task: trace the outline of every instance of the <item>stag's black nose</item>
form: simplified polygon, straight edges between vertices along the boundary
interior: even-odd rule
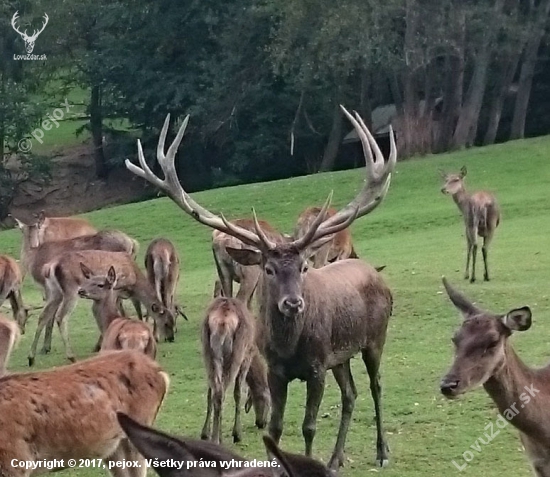
[[[86,292],[83,290],[79,290],[78,293],[79,296],[83,298],[86,298]]]
[[[304,305],[304,300],[300,297],[287,297],[283,302],[284,305],[287,309],[300,311],[303,309]]]
[[[451,380],[445,379],[441,381],[440,387],[441,393],[445,396],[454,396],[458,388],[459,382],[458,380]]]

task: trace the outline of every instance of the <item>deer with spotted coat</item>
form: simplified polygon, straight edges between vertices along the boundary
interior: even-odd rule
[[[164,180],[155,175],[146,162],[140,141],[138,147],[139,167],[126,160],[128,169],[163,191],[187,214],[200,223],[237,238],[251,248],[228,250],[233,259],[246,266],[259,266],[261,270],[258,286],[259,318],[265,331],[265,353],[269,369],[269,383],[273,407],[269,427],[270,434],[278,444],[283,430],[283,420],[289,382],[295,379],[306,381],[307,391],[305,416],[302,427],[306,456],[311,457],[318,413],[324,392],[327,371],[331,370],[341,391],[342,411],[336,444],[328,465],[335,470],[344,463],[345,442],[357,395],[349,360],[360,352],[370,377],[377,429],[377,462],[381,467],[388,463],[388,449],[383,429],[379,368],[393,302],[391,291],[375,268],[361,260],[353,259],[339,261],[319,269],[308,269],[307,257],[332,238],[334,234],[347,228],[354,220],[371,212],[380,204],[388,190],[397,155],[394,137],[390,130],[390,154],[387,163],[373,137],[358,114],[352,115],[342,107],[344,113],[353,125],[363,145],[367,175],[365,184],[354,200],[325,221],[325,214],[330,205],[332,193],[307,232],[299,239],[276,243],[265,234],[254,213],[255,231],[251,231],[230,223],[223,215],[219,216],[202,207],[182,188],[175,169],[175,156],[188,122],[188,115],[184,120],[173,142],[165,153],[165,145],[170,119],[168,114],[161,132],[157,150],[157,159],[164,174]]]

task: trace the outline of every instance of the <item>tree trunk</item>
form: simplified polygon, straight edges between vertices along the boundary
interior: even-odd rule
[[[490,107],[488,123],[487,128],[483,142],[483,145],[489,145],[495,142],[501,117],[503,106],[517,69],[519,58],[519,54],[509,60],[502,61],[501,66],[496,73],[497,83],[495,89],[495,93],[492,99]]]
[[[521,68],[511,129],[510,139],[518,139],[524,137],[526,117],[535,69],[538,51],[543,37],[544,36],[547,19],[550,12],[550,0],[547,0],[540,4],[536,12],[536,22],[533,28],[533,31],[525,47],[523,63]]]
[[[331,129],[319,170],[321,172],[331,171],[334,167],[342,137],[342,132],[343,120],[339,105],[339,101],[336,99],[334,106]]]
[[[90,113],[90,122],[94,151],[94,155],[96,174],[97,178],[104,179],[108,177],[108,173],[109,171],[104,152],[103,143],[103,135],[101,86],[97,85],[94,85],[91,90]]]

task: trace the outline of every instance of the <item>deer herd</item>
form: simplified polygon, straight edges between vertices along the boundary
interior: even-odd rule
[[[0,255],[0,305],[9,298],[14,320],[0,317],[0,430],[0,477],[26,477],[45,470],[38,465],[45,459],[102,459],[113,476],[145,476],[148,458],[164,464],[152,467],[160,476],[223,477],[280,477],[333,476],[345,462],[344,451],[349,428],[361,425],[352,418],[358,395],[351,368],[351,359],[360,354],[369,377],[376,427],[376,463],[382,467],[388,463],[389,451],[383,424],[380,366],[394,299],[379,267],[373,267],[357,256],[349,228],[354,221],[376,209],[388,191],[398,155],[392,130],[387,160],[360,116],[341,109],[361,139],[365,163],[365,183],[355,198],[339,210],[330,207],[332,192],[322,207],[309,207],[299,215],[293,235],[282,234],[252,211],[252,217],[229,220],[202,207],[183,189],[176,171],[175,158],[189,121],[186,116],[167,151],[165,145],[170,125],[169,114],[163,124],[157,148],[157,159],[163,178],[155,174],[147,163],[138,139],[138,166],[127,160],[127,168],[165,193],[189,217],[212,230],[212,251],[217,274],[212,301],[206,308],[201,328],[202,353],[207,377],[206,414],[200,440],[172,436],[151,427],[169,389],[170,378],[156,362],[158,343],[175,340],[177,315],[187,318],[176,298],[180,273],[178,250],[167,238],[155,238],[146,249],[143,271],[137,262],[138,241],[117,230],[99,230],[83,219],[39,216],[31,222],[15,219],[22,234],[21,258]],[[539,393],[550,395],[547,369],[535,372],[523,364],[507,340],[513,331],[525,331],[531,326],[531,312],[526,306],[501,315],[482,311],[444,280],[444,289],[465,320],[453,340],[457,359],[440,384],[443,396],[455,397],[482,384],[503,413],[528,383],[533,383]],[[444,174],[443,193],[452,195],[464,218],[467,241],[466,278],[475,281],[478,234],[483,240],[484,279],[489,281],[488,248],[500,219],[498,202],[489,192],[467,193],[464,186],[465,167],[457,174]],[[6,371],[11,353],[25,327],[30,309],[23,304],[21,288],[26,273],[42,288],[44,302],[28,358],[30,367],[34,364],[39,340],[45,328],[43,352],[50,352],[54,322],[58,325],[69,364],[46,371],[10,374]],[[222,411],[226,393],[232,386],[234,399],[233,442],[242,440],[241,409],[254,409],[257,428],[269,430],[263,441],[272,468],[251,468],[242,457],[222,446]],[[313,443],[328,370],[333,374],[341,395],[341,415],[334,448],[327,466],[313,459]],[[550,477],[550,431],[544,424],[548,410],[534,406],[511,421],[518,428],[537,477]],[[305,455],[292,454],[279,449],[290,382],[297,379],[306,383],[305,409],[302,425]],[[95,348],[97,355],[77,363],[69,341],[68,321],[79,297],[92,302],[92,313],[99,331]],[[137,318],[127,317],[123,301],[131,299]],[[135,461],[136,467],[119,468],[117,461]],[[241,465],[225,469],[221,463],[234,459]],[[14,460],[34,463],[30,468],[12,465]],[[219,463],[209,468],[197,464],[206,462]]]

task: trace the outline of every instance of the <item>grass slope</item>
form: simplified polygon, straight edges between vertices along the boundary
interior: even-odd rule
[[[481,305],[500,312],[529,303],[534,313],[533,329],[512,338],[519,355],[532,367],[548,362],[550,351],[548,271],[550,267],[550,168],[548,164],[549,137],[399,163],[386,201],[373,213],[353,224],[353,235],[359,255],[376,265],[388,265],[383,273],[394,292],[395,306],[383,360],[384,419],[392,453],[390,467],[381,471],[386,477],[402,476],[451,475],[459,472],[451,462],[463,463],[461,456],[485,431],[485,427],[498,417],[493,405],[482,389],[451,403],[442,398],[437,387],[452,358],[451,335],[459,324],[458,315],[442,293],[441,274],[447,277]],[[161,235],[175,241],[182,255],[182,277],[178,299],[185,304],[190,323],[181,323],[176,343],[160,345],[159,360],[172,377],[172,387],[157,421],[158,427],[182,435],[199,436],[205,407],[205,382],[199,346],[199,324],[211,294],[215,273],[210,250],[210,231],[191,220],[166,198],[99,211],[88,215],[96,226],[118,228],[140,239],[143,251],[151,238]],[[195,196],[200,203],[231,218],[247,216],[253,204],[260,215],[289,232],[297,215],[305,206],[321,203],[333,188],[337,206],[347,202],[362,183],[362,169],[203,192]],[[468,188],[494,190],[502,206],[503,218],[490,252],[493,281],[471,285],[463,280],[465,241],[460,216],[451,198],[441,195],[438,169],[457,170],[465,163],[468,167]],[[341,474],[347,477],[360,477],[370,470],[375,456],[373,410],[366,373],[359,358],[352,363],[359,394],[347,444],[348,463]],[[498,477],[504,474],[525,477],[531,475],[516,432],[509,425],[488,445],[481,448],[462,475]],[[319,417],[314,449],[316,457],[327,461],[334,444],[339,418],[339,396],[333,377],[329,377]],[[282,446],[286,449],[302,452],[301,422],[303,418],[304,383],[291,383]],[[74,350],[80,358],[89,355],[98,334],[87,303],[81,302],[71,318],[70,329]],[[251,414],[244,418],[244,441],[235,450],[251,457],[264,458],[259,431],[254,428]],[[26,357],[37,320],[31,317],[28,330],[11,362],[12,370],[25,370]],[[56,331],[51,355],[36,357],[39,370],[64,363],[64,353]],[[20,238],[16,230],[0,234],[0,252],[17,255]],[[29,304],[40,304],[39,290],[27,281],[23,296]],[[225,441],[230,442],[231,393],[225,406]],[[96,470],[69,471],[66,475],[97,476]]]

